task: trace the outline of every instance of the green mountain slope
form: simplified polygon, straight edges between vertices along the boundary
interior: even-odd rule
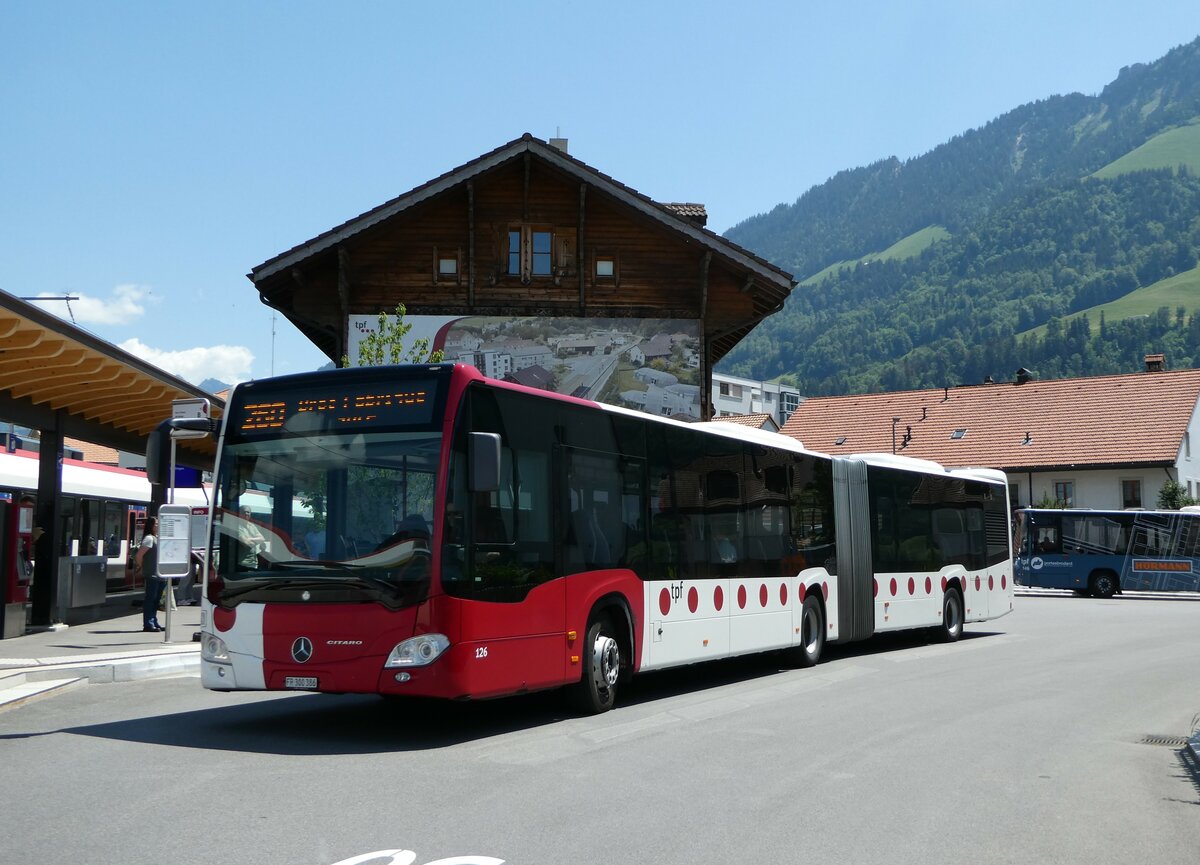
[[[1095,306],[1067,316],[1062,319],[1059,326],[1066,327],[1077,318],[1086,317],[1092,322],[1104,321],[1109,324],[1136,318],[1148,318],[1165,308],[1173,314],[1182,309],[1187,318],[1200,312],[1200,266],[1131,292],[1116,300]],[[1018,339],[1029,337],[1044,339],[1049,325],[1042,325],[1019,334]]]
[[[891,159],[842,172],[798,199],[733,227],[726,236],[808,279],[794,290],[784,309],[760,325],[717,367],[723,372],[765,379],[794,373],[804,391],[815,394],[944,385],[1007,377],[1020,365],[1089,375],[1111,365],[1137,368],[1148,340],[1169,341],[1177,350],[1167,361],[1175,367],[1200,353],[1189,348],[1189,319],[1155,313],[1148,320],[1106,325],[1104,348],[1089,344],[1101,338],[1082,316],[1066,327],[1062,320],[1196,268],[1200,253],[1200,183],[1193,168],[1195,118],[1200,117],[1200,42],[1200,38],[1153,63],[1126,67],[1098,96],[1066,95],[1023,106],[912,161]],[[1026,334],[1056,318],[1059,327]],[[941,226],[937,243],[930,243],[930,226]]]
[[[837,262],[801,282],[801,286],[813,286],[839,271],[852,268],[858,264],[880,261],[904,260],[915,257],[938,241],[947,239],[952,235],[941,226],[930,226],[903,238],[881,252],[868,254],[857,261],[847,261]]]
[[[1093,176],[1102,179],[1110,178],[1134,171],[1162,168],[1177,169],[1183,167],[1195,173],[1200,173],[1200,120],[1189,125],[1165,131],[1096,172]]]

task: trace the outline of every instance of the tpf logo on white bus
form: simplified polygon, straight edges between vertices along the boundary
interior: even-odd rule
[[[335,865],[402,865],[414,865],[417,855],[414,851],[400,849],[377,851],[359,855],[332,864]],[[468,855],[449,857],[426,863],[423,865],[504,865],[504,860],[487,856]]]

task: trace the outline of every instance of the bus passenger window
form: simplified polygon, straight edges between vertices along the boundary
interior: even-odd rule
[[[1047,552],[1052,553],[1058,551],[1058,544],[1057,531],[1053,528],[1038,528],[1037,533],[1037,537],[1036,550],[1040,552]]]

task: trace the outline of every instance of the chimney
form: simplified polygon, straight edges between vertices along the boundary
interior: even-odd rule
[[[551,137],[548,142],[550,146],[560,150],[566,155],[568,152],[568,139],[559,137]]]
[[[1032,372],[1026,368],[1022,367],[1016,371],[1015,385],[1020,385],[1024,384],[1032,380],[1033,376]]]
[[[1148,354],[1144,356],[1145,372],[1160,372],[1164,371],[1165,363],[1165,354]]]

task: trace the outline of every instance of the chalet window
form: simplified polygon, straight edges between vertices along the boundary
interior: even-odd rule
[[[1067,508],[1074,507],[1074,485],[1072,481],[1054,481],[1055,499],[1055,506]]]
[[[615,262],[613,258],[609,257],[596,257],[596,278],[613,278],[615,275]]]
[[[531,275],[536,276],[552,276],[552,242],[553,236],[551,232],[534,230],[531,234],[532,251],[531,256]]]
[[[511,226],[507,233],[505,273],[510,276],[519,276],[525,280],[532,277],[545,278],[558,278],[573,270],[574,256],[574,230],[556,230],[547,226]]]
[[[434,282],[458,282],[460,278],[461,264],[461,249],[449,248],[438,248],[436,245],[433,249]]]
[[[522,230],[510,230],[508,233],[508,269],[507,271],[509,275],[522,275]]]

